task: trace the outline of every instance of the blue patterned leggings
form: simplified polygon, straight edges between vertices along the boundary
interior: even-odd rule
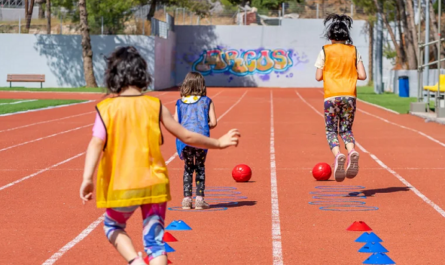
[[[326,137],[329,145],[331,149],[340,145],[337,136],[339,134],[343,141],[345,145],[352,142],[355,146],[355,141],[352,129],[353,124],[355,115],[356,107],[356,99],[351,97],[334,97],[336,98],[329,99],[324,102],[325,125],[326,131]]]
[[[137,208],[141,207],[143,222],[143,241],[145,250],[150,260],[162,255],[166,255],[166,252],[163,240],[164,230],[164,222],[166,210],[166,203],[162,203],[158,204],[147,204],[139,206],[135,206],[118,208],[107,208],[104,223],[104,229],[107,237],[111,242],[115,235],[115,231],[119,230],[124,231],[128,220],[136,210]]]

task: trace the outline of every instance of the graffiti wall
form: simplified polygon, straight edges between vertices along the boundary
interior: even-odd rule
[[[284,72],[288,70],[293,64],[292,58],[293,50],[277,49],[273,50],[269,49],[247,50],[247,51],[232,49],[225,50],[217,49],[207,50],[209,51],[204,50],[198,60],[193,63],[192,70],[202,73],[204,75],[208,75],[212,73],[229,73],[238,76],[242,76],[256,74],[268,74],[273,71]]]
[[[176,34],[176,84],[180,84],[187,73],[191,71],[199,72],[204,75],[208,86],[223,86],[280,87],[322,87],[322,82],[315,81],[315,61],[323,46],[329,42],[321,38],[324,28],[321,20],[310,19],[312,20],[295,20],[282,26],[270,26],[266,27],[242,26],[238,27],[228,26],[176,26]],[[365,33],[361,33],[362,21],[354,21],[353,40],[364,60],[368,60],[368,46]]]

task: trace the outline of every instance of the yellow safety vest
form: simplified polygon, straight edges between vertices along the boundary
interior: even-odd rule
[[[323,70],[324,92],[324,97],[327,98],[339,96],[351,96],[356,97],[356,85],[358,77],[356,61],[357,61],[357,54],[355,46],[343,44],[332,44],[323,46],[323,50],[325,55],[325,64]]]
[[[171,200],[167,168],[160,150],[163,140],[160,124],[160,118],[162,107],[159,99],[144,95],[139,96],[122,96],[106,99],[100,102],[96,108],[106,128],[107,137],[101,160],[98,169],[96,199],[98,208],[112,208],[165,202]]]

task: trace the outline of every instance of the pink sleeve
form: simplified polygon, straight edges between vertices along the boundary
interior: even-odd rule
[[[106,139],[106,130],[104,125],[101,119],[101,118],[98,113],[96,113],[96,117],[95,122],[93,128],[93,136],[102,139],[104,142]]]

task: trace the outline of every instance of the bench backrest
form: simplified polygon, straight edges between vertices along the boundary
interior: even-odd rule
[[[45,75],[31,74],[8,74],[7,77],[7,82],[45,82]]]

